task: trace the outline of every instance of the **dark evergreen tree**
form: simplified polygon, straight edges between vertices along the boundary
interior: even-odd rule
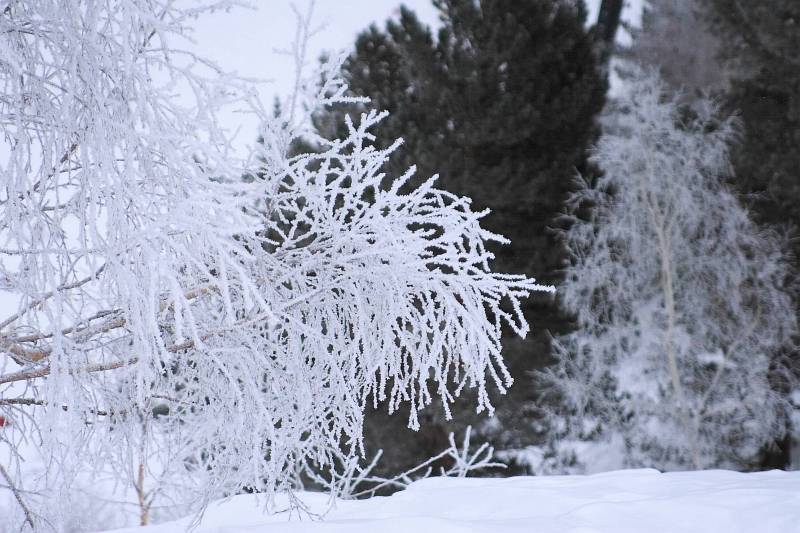
[[[723,54],[733,69],[732,86],[727,99],[729,108],[739,113],[744,124],[744,134],[734,160],[737,178],[742,190],[750,196],[754,208],[764,221],[777,224],[789,222],[800,227],[800,147],[800,4],[795,0],[765,0],[761,2],[740,2],[733,0],[713,0],[709,3],[712,20],[724,41]]]
[[[577,172],[588,173],[587,150],[597,136],[595,117],[603,106],[606,88],[593,33],[586,28],[584,4],[570,0],[435,0],[442,23],[436,37],[408,8],[401,8],[399,19],[388,21],[384,30],[373,26],[358,36],[355,50],[345,64],[346,78],[353,93],[370,97],[374,106],[391,112],[378,133],[384,145],[401,136],[406,144],[395,153],[388,168],[397,176],[415,162],[419,180],[439,173],[441,187],[472,198],[477,207],[492,209],[486,220],[487,228],[511,239],[511,245],[495,248],[495,268],[534,276],[539,282],[558,284],[565,259],[564,247],[552,230]],[[570,325],[553,298],[534,296],[523,309],[534,331],[525,342],[508,338],[503,352],[516,383],[507,396],[496,399],[497,417],[481,425],[482,433],[501,449],[536,442],[536,424],[525,412],[536,396],[529,373],[550,361],[550,334],[563,333]],[[454,409],[455,420],[445,424],[440,413],[431,411],[424,436],[405,432],[403,416],[386,417],[385,409],[368,416],[367,443],[371,449],[394,444],[383,458],[387,469],[398,469],[441,449],[447,431],[460,430],[466,423],[481,423],[467,403],[458,402]],[[322,131],[335,122],[329,112],[315,117]],[[351,108],[335,112],[358,112]]]

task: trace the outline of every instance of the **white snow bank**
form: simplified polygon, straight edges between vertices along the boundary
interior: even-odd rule
[[[207,511],[196,533],[296,533],[300,532],[393,533],[535,532],[540,533],[725,533],[800,533],[800,472],[774,471],[748,474],[724,471],[661,473],[655,470],[626,470],[585,476],[554,476],[483,479],[433,478],[414,483],[406,490],[391,496],[358,501],[338,501],[322,520],[285,513],[264,515],[255,496],[245,495],[214,504]],[[149,527],[118,530],[114,533],[171,533],[184,531],[189,519]],[[299,496],[313,510],[324,512],[328,499],[321,494],[306,493]]]

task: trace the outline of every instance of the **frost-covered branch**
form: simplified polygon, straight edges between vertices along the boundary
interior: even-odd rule
[[[0,474],[5,479],[7,486],[14,496],[14,497],[24,513],[25,521],[31,528],[35,527],[33,515],[26,502],[15,485],[13,480],[3,465],[0,463]]]
[[[33,487],[42,494],[29,500],[56,528],[70,517],[73,480],[80,474],[110,475],[135,490],[144,518],[159,507],[154,498],[195,511],[212,498],[248,488],[272,495],[295,485],[298,468],[334,468],[337,457],[361,454],[363,411],[367,403],[410,404],[410,426],[418,427],[417,412],[439,396],[446,406],[467,386],[478,390],[478,408],[491,411],[488,387],[504,390],[512,381],[501,359],[501,330],[507,326],[522,336],[529,330],[520,311],[520,300],[535,290],[552,290],[522,276],[492,273],[486,243],[504,239],[480,228],[485,212],[473,212],[469,200],[435,188],[435,177],[416,188],[408,186],[413,170],[400,177],[386,176],[381,169],[393,149],[375,149],[371,132],[385,115],[375,110],[346,120],[347,135],[331,142],[314,135],[308,115],[316,106],[350,100],[332,62],[323,68],[323,89],[295,96],[284,116],[265,114],[253,87],[186,49],[193,19],[206,12],[229,7],[234,2],[193,2],[190,7],[170,1],[101,0],[94,2],[10,2],[0,16],[0,134],[6,144],[0,152],[0,289],[12,306],[0,318],[0,414],[16,418],[0,444],[9,455],[19,494]],[[242,158],[230,146],[231,134],[219,126],[218,112],[232,106],[262,119],[261,143]],[[39,478],[20,477],[21,453],[41,455],[50,468]],[[288,157],[289,147],[301,136],[318,144],[319,152]],[[308,19],[303,19],[294,56],[308,32]]]
[[[358,498],[374,496],[384,489],[406,489],[412,482],[430,477],[433,472],[433,466],[445,459],[453,462],[448,468],[440,467],[438,475],[445,477],[465,477],[471,473],[493,468],[505,468],[505,464],[493,461],[494,449],[487,443],[482,443],[475,451],[470,451],[471,426],[467,426],[461,447],[456,444],[454,434],[448,434],[449,447],[419,464],[391,478],[378,477],[370,474],[381,458],[383,451],[379,450],[369,463],[362,466],[356,457],[339,456],[338,460],[343,467],[341,473],[335,469],[330,471],[330,477],[324,477],[314,470],[308,470],[307,473],[311,479],[322,486],[331,488],[335,492],[346,498]]]

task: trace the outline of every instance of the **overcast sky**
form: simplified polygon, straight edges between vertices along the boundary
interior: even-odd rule
[[[194,35],[200,52],[214,60],[227,70],[237,72],[243,76],[273,80],[261,90],[263,98],[269,104],[276,95],[282,97],[290,92],[293,69],[292,60],[274,51],[289,46],[294,36],[295,22],[290,0],[252,0],[256,10],[239,9],[200,18]],[[374,22],[382,26],[387,18],[398,15],[401,2],[414,10],[423,21],[433,26],[438,24],[437,14],[430,0],[315,0],[314,18],[323,28],[310,43],[310,58],[315,59],[324,51],[350,50],[357,34]],[[242,136],[256,129],[256,124],[250,124],[239,115],[224,118],[228,127],[242,126]],[[623,17],[635,24],[638,20],[642,0],[628,0]],[[587,0],[590,23],[595,20],[600,0]],[[296,0],[295,4],[304,11],[308,5],[308,0]]]
[[[198,25],[196,37],[202,51],[229,69],[248,76],[273,78],[275,90],[281,93],[288,91],[292,65],[288,59],[274,53],[274,49],[287,47],[293,37],[295,26],[290,0],[254,0],[255,10],[239,9],[202,18]],[[314,18],[325,28],[311,41],[312,57],[317,57],[321,51],[351,49],[357,34],[374,22],[382,26],[387,18],[398,16],[401,2],[414,10],[423,21],[434,26],[438,23],[436,11],[429,0],[315,0]],[[629,20],[636,20],[642,0],[629,0],[624,16]],[[589,21],[594,22],[600,0],[588,0]],[[298,0],[294,3],[303,10],[308,4],[308,0]]]

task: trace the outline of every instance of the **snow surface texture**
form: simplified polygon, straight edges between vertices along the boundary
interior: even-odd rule
[[[366,500],[339,501],[322,519],[285,513],[264,516],[256,496],[244,495],[213,504],[208,509],[196,533],[382,532],[387,533],[425,532],[448,533],[476,532],[597,533],[733,533],[737,532],[780,533],[800,532],[800,472],[773,471],[747,474],[721,470],[665,473],[650,469],[617,471],[587,476],[548,476],[504,478],[431,478],[414,483],[406,490],[389,497],[377,497]],[[186,519],[149,527],[118,530],[114,533],[169,533],[184,531],[191,520]],[[329,500],[324,494],[304,493],[299,496],[312,512],[325,512]]]

